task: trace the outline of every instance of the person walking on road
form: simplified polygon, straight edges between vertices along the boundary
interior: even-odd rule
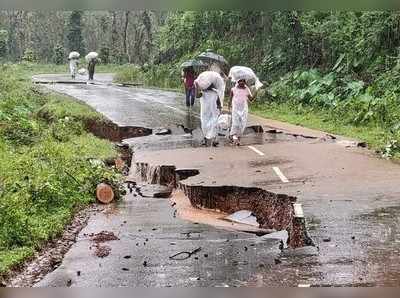
[[[99,62],[98,53],[94,52],[90,52],[85,58],[88,64],[88,67],[89,79],[88,83],[92,83],[92,82],[94,79],[95,67],[98,62]]]
[[[88,69],[89,77],[89,81],[93,81],[94,79],[95,67],[97,63],[97,58],[93,58],[95,59],[91,59],[88,63]]]
[[[202,145],[207,147],[210,143],[214,147],[218,146],[217,137],[217,130],[218,118],[220,114],[217,103],[219,99],[218,93],[215,89],[213,83],[207,89],[200,92],[196,85],[195,81],[195,85],[197,92],[197,97],[201,96],[200,100],[201,112],[201,126],[204,138]]]
[[[70,74],[73,80],[76,78],[76,77],[78,66],[80,55],[78,52],[74,51],[70,53],[68,57],[69,63]]]
[[[195,87],[194,83],[195,79],[195,75],[194,68],[192,67],[188,67],[183,70],[183,75],[182,79],[184,84],[186,97],[186,106],[189,108],[193,107],[195,100]]]
[[[73,59],[69,59],[69,65],[71,77],[74,81],[75,80],[77,72],[78,64],[78,59],[72,58]]]
[[[243,134],[247,124],[248,112],[248,101],[252,101],[253,96],[249,88],[246,84],[246,80],[239,80],[235,86],[231,90],[231,101],[230,106],[232,109],[232,123],[230,135],[232,140],[236,145],[240,145],[240,139]]]

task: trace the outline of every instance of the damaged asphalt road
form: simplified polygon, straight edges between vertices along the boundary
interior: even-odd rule
[[[146,287],[189,286],[240,286],[253,279],[259,274],[269,275],[275,263],[275,259],[279,257],[279,240],[270,239],[260,240],[254,235],[243,233],[234,233],[216,229],[211,227],[192,223],[173,217],[174,210],[167,199],[138,199],[130,195],[123,202],[119,203],[117,210],[111,214],[101,213],[92,217],[87,226],[80,234],[74,247],[67,253],[61,266],[42,280],[37,286],[64,287],[68,285],[80,287],[101,287],[142,286]],[[86,236],[104,230],[113,233],[120,239],[103,243],[112,249],[107,257],[100,258],[96,255],[91,238]],[[186,251],[191,252],[198,248],[202,250],[183,260],[173,256],[180,252]]]
[[[373,285],[397,286],[400,279],[399,256],[400,249],[399,194],[400,165],[378,159],[366,150],[353,145],[353,141],[332,137],[320,132],[250,116],[250,125],[260,125],[266,133],[253,134],[250,130],[239,149],[224,145],[219,148],[197,148],[200,135],[198,114],[195,110],[189,117],[181,94],[138,88],[126,88],[110,85],[109,76],[99,76],[100,81],[97,85],[63,84],[46,85],[49,89],[72,96],[89,104],[119,126],[133,126],[149,128],[162,134],[125,140],[135,151],[131,177],[165,185],[174,180],[177,172],[182,179],[173,182],[184,191],[196,205],[215,206],[209,203],[217,199],[219,206],[234,206],[223,197],[237,198],[237,186],[242,194],[247,187],[254,192],[267,191],[279,198],[289,196],[303,205],[309,233],[318,248],[307,247],[280,251],[280,240],[257,236],[253,234],[219,229],[211,226],[181,220],[168,199],[143,198],[134,193],[129,193],[125,200],[119,203],[113,212],[94,215],[58,268],[43,279],[37,286],[285,286],[310,285],[314,286]],[[91,241],[83,235],[95,234],[102,231],[113,232],[119,240],[105,242],[107,256],[101,259],[90,249]],[[184,260],[171,259],[177,252],[197,252]],[[231,195],[220,196],[221,188],[228,185]],[[197,194],[207,194],[211,201],[198,200]],[[274,209],[286,212],[286,208]],[[272,224],[279,227],[279,221]],[[289,221],[285,226],[292,227]],[[269,225],[267,218],[264,225]]]

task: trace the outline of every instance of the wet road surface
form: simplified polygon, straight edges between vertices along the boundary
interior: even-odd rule
[[[135,150],[135,161],[153,165],[173,165],[178,169],[196,169],[200,174],[183,181],[188,185],[198,185],[258,187],[270,191],[296,196],[303,206],[310,233],[320,251],[302,249],[277,252],[277,243],[271,240],[259,244],[260,239],[248,234],[230,232],[183,221],[176,218],[168,200],[129,197],[117,207],[115,213],[96,215],[82,232],[77,243],[67,255],[62,265],[41,282],[39,286],[63,286],[71,280],[71,285],[82,286],[205,286],[244,285],[294,286],[305,284],[317,286],[376,285],[395,286],[400,283],[400,234],[399,230],[400,198],[400,165],[379,159],[366,150],[350,146],[348,140],[340,138],[334,140],[323,133],[279,122],[251,117],[251,122],[262,126],[266,132],[262,134],[250,134],[245,137],[241,147],[197,148],[196,140],[202,136],[197,129],[192,135],[183,130],[168,136],[152,136],[126,140]],[[173,128],[178,124],[195,129],[199,123],[188,118],[182,95],[171,92],[110,86],[106,79],[96,85],[71,85],[61,84],[47,85],[53,90],[67,94],[85,102],[121,126],[166,127]],[[105,244],[111,247],[111,255],[99,260],[90,249],[90,241],[83,235],[103,230],[113,231],[121,240]],[[171,262],[167,256],[177,251],[194,249],[203,246],[210,258],[204,258],[204,252],[183,262]],[[182,239],[181,233],[194,230],[200,239]],[[240,239],[231,246],[223,242],[236,237]],[[255,245],[254,250],[249,250],[248,241]],[[123,259],[127,255],[132,255],[131,260]],[[241,249],[247,246],[246,255]],[[76,271],[82,272],[78,277]]]
[[[177,286],[239,286],[245,284],[247,280],[255,278],[256,274],[270,273],[275,259],[279,254],[278,244],[277,240],[267,239],[255,239],[255,235],[228,232],[207,226],[195,224],[181,220],[173,216],[174,210],[167,199],[139,199],[131,195],[118,205],[116,209],[92,217],[87,226],[80,234],[76,244],[65,257],[62,265],[37,285],[42,287],[47,286],[63,287],[67,285],[82,287],[89,287],[154,286],[158,287]],[[101,231],[113,232],[120,240],[105,242],[102,246],[108,246],[111,250],[110,255],[104,258],[100,258],[95,255],[95,246],[88,235]],[[193,255],[186,260],[174,260],[169,258],[180,252],[186,251],[191,252],[201,247],[199,252]]]
[[[107,74],[99,74],[95,76],[95,84],[48,84],[47,87],[54,91],[71,96],[84,102],[92,107],[107,117],[111,121],[120,126],[128,126],[150,128],[172,127],[178,125],[182,125],[188,128],[193,128],[198,127],[199,121],[199,109],[197,104],[191,114],[187,112],[188,109],[183,105],[184,99],[182,95],[175,92],[172,92],[138,88],[132,88],[122,87],[111,84],[112,75]],[[61,76],[42,75],[34,77],[34,81],[38,82],[49,81],[57,82],[57,80],[68,82],[67,77]]]

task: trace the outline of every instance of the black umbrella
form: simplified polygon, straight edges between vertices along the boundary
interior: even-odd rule
[[[194,68],[199,67],[205,67],[206,65],[205,63],[199,60],[196,60],[192,59],[194,60],[189,60],[181,64],[181,68],[185,68],[194,67]]]
[[[222,56],[213,52],[212,50],[208,50],[205,52],[201,53],[198,57],[198,59],[208,63],[219,63],[225,66],[229,65],[228,64],[227,60]]]

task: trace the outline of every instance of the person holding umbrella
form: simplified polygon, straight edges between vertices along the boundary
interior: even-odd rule
[[[209,70],[212,71],[218,72],[225,81],[227,80],[227,77],[224,71],[228,66],[229,64],[228,62],[223,56],[213,52],[213,50],[209,49],[206,50],[206,51],[200,54],[197,58],[198,59],[208,64],[209,66]]]
[[[196,78],[195,76],[195,72],[193,66],[189,66],[191,67],[184,68],[183,71],[182,80],[184,85],[186,98],[186,106],[189,108],[193,107],[195,100],[195,87],[194,82]]]
[[[196,78],[196,73],[207,65],[202,62],[202,61],[194,59],[185,62],[181,64],[181,68],[183,69],[182,74],[182,81],[184,85],[186,98],[186,105],[188,108],[193,106],[195,101],[196,95],[195,87],[194,82]]]

